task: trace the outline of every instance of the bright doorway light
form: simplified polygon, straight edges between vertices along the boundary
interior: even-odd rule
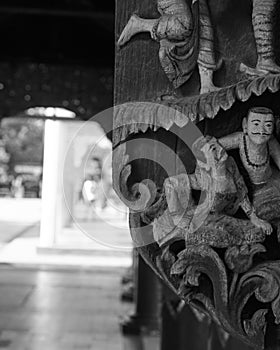
[[[65,118],[72,119],[76,117],[76,114],[72,111],[63,108],[55,107],[46,107],[48,108],[42,107],[31,107],[33,108],[29,108],[26,112],[27,116],[36,116],[50,118],[54,117],[59,118]]]

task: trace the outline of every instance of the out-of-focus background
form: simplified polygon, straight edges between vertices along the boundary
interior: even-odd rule
[[[2,0],[0,6],[1,50],[0,55],[0,271],[0,348],[18,350],[124,349],[118,319],[133,308],[133,304],[122,301],[132,299],[132,288],[129,268],[132,262],[131,243],[127,221],[127,211],[112,189],[111,139],[112,112],[102,112],[111,107],[113,102],[114,32],[114,1],[74,0],[38,1]],[[122,279],[129,282],[122,299]]]

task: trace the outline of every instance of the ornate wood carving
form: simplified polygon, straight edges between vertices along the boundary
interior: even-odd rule
[[[132,237],[141,254],[168,286],[184,300],[207,314],[227,332],[257,349],[278,349],[279,340],[275,336],[268,345],[267,334],[280,323],[280,253],[278,240],[280,217],[280,168],[279,119],[280,108],[278,102],[280,73],[276,48],[279,12],[275,0],[257,1],[234,2],[227,0],[222,3],[203,0],[157,0],[158,16],[147,17],[136,0],[134,13],[125,26],[119,29],[119,60],[123,51],[128,52],[130,45],[144,45],[135,35],[147,31],[152,39],[159,42],[159,63],[174,88],[172,94],[158,93],[144,102],[131,100],[115,108],[114,119],[114,186],[120,197],[130,208],[130,225]],[[246,28],[242,38],[223,19],[240,18],[240,27]],[[231,44],[238,54],[229,57],[226,50]],[[170,85],[166,85],[166,91],[170,92]],[[146,36],[145,47],[150,40]]]

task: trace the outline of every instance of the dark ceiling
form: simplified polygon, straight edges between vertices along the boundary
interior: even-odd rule
[[[1,0],[0,7],[0,22],[1,40],[0,61],[18,62],[19,61],[66,64],[83,64],[104,67],[112,67],[114,60],[114,0],[99,1],[94,0]]]
[[[43,9],[45,8],[54,9],[83,10],[104,11],[113,13],[114,1],[108,0],[102,2],[95,0],[39,0],[41,1],[35,0],[1,0],[1,8],[7,7],[12,8],[39,8]]]

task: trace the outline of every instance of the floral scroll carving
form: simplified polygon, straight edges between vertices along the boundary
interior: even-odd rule
[[[265,263],[252,267],[254,256],[265,252],[265,248],[261,245],[257,245],[250,247],[244,247],[246,254],[240,249],[238,254],[234,252],[235,260],[242,259],[242,264],[232,264],[232,258],[230,264],[225,264],[217,252],[208,246],[192,246],[188,247],[178,255],[178,260],[172,265],[171,274],[179,277],[181,281],[180,286],[177,292],[186,300],[203,306],[213,318],[217,320],[228,332],[241,338],[255,348],[263,349],[264,345],[264,338],[266,327],[266,315],[271,309],[274,315],[276,324],[279,324],[279,301],[280,295],[279,291],[280,283],[279,277],[280,275],[279,260],[273,263]],[[253,298],[261,303],[257,308],[249,308],[250,298]],[[228,256],[227,261],[232,252],[226,251]],[[207,288],[203,287],[207,284]]]

